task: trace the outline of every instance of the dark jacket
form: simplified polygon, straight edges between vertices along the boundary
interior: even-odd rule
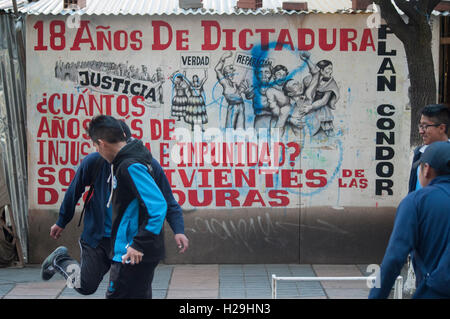
[[[420,152],[420,149],[424,146],[419,146],[415,148],[412,162],[410,172],[409,182],[408,193],[415,191],[418,179],[417,178],[417,169],[414,169],[413,166],[414,163],[419,160],[422,154],[422,152]]]
[[[434,178],[428,186],[408,194],[402,201],[398,207],[393,230],[380,270],[380,287],[371,290],[368,298],[387,298],[397,276],[399,275],[409,253],[413,255],[413,263],[416,276],[417,289],[413,298],[425,298],[429,297],[438,298],[450,298],[450,174]]]
[[[162,229],[167,209],[167,203],[161,191],[149,171],[151,160],[148,155],[148,151],[140,140],[132,140],[121,149],[114,159],[111,166],[113,178],[112,205],[113,209],[112,220],[112,242],[113,246],[112,261],[122,262],[122,256],[126,254],[128,245],[143,253],[143,262],[153,262],[163,259],[165,254]]]
[[[109,237],[111,230],[111,208],[107,209],[106,206],[110,193],[110,188],[108,187],[107,180],[110,173],[110,164],[101,157],[99,153],[95,152],[86,156],[81,163],[71,183],[66,192],[59,212],[59,216],[56,224],[60,227],[65,228],[67,224],[71,221],[74,215],[75,208],[86,187],[90,185],[92,180],[95,178],[94,189],[91,199],[87,204],[84,219],[84,226],[81,238],[84,241],[90,246],[95,248],[103,237]],[[98,164],[99,166],[98,176],[94,176]]]

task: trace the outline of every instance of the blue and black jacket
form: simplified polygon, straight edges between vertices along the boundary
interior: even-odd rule
[[[112,260],[116,262],[122,262],[122,256],[126,254],[128,245],[143,253],[143,262],[152,262],[162,260],[165,256],[164,242],[162,230],[167,210],[167,203],[160,189],[156,183],[149,170],[152,158],[149,152],[140,140],[132,140],[122,148],[111,163],[112,179],[112,205],[113,209],[112,220]]]

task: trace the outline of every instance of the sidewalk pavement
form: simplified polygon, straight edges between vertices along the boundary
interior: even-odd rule
[[[295,264],[205,264],[191,265],[179,264],[175,265],[161,264],[156,268],[153,284],[153,299],[270,299],[272,295],[271,282],[272,274],[283,276],[358,277],[372,275],[366,272],[367,265],[353,264],[349,265]],[[61,276],[57,274],[49,281],[42,281],[40,277],[40,265],[27,265],[23,268],[0,268],[0,299],[104,299],[108,283],[109,274],[107,274],[96,292],[89,296],[83,296],[67,286]],[[277,281],[277,298],[282,299],[366,299],[369,291],[365,281],[317,281],[307,282]],[[404,269],[402,275],[406,278]]]

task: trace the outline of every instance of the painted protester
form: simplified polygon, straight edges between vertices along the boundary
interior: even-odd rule
[[[191,125],[191,131],[194,131],[194,125],[200,125],[203,132],[204,130],[204,124],[208,123],[207,111],[206,110],[204,94],[204,85],[208,77],[207,72],[207,68],[204,71],[204,76],[201,80],[198,75],[194,74],[191,81],[186,77],[186,72],[184,72],[184,76],[185,80],[189,86],[189,95],[187,105],[185,112],[185,122]]]
[[[305,111],[312,115],[310,118],[311,136],[318,134],[322,130],[327,136],[331,136],[334,130],[332,110],[335,110],[336,104],[340,97],[340,93],[338,85],[332,75],[333,69],[333,65],[331,61],[326,60],[322,60],[316,64],[319,69],[318,73],[309,75],[304,78],[303,83],[306,88],[309,88],[310,96],[306,96],[307,102],[309,99],[312,103],[305,103]]]
[[[215,68],[216,75],[219,82],[223,89],[223,95],[228,104],[227,109],[225,128],[241,128],[245,129],[245,108],[244,101],[241,95],[244,93],[243,87],[234,80],[235,70],[233,64],[225,65],[225,61],[232,56],[232,52],[228,51],[223,54]]]

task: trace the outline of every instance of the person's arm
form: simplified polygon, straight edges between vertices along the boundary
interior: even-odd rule
[[[228,51],[224,53],[219,60],[219,61],[215,67],[215,71],[216,73],[217,79],[222,86],[225,79],[223,73],[223,69],[226,59],[232,56],[232,55],[231,51]]]
[[[201,81],[200,87],[203,87],[204,84],[208,78],[208,70],[206,69],[204,69],[204,76],[202,80]]]
[[[174,80],[175,76],[179,73],[179,70],[178,70],[174,72],[173,72],[170,77],[171,82],[174,84],[175,84]]]
[[[153,158],[151,163],[155,176],[155,180],[163,195],[166,201],[167,205],[167,210],[166,219],[174,234],[174,238],[180,253],[183,253],[188,248],[189,242],[188,238],[184,235],[184,220],[182,210],[179,204],[175,199],[169,182],[162,168],[158,162]]]
[[[417,217],[417,208],[414,196],[407,196],[400,204],[397,210],[394,226],[377,278],[374,288],[371,289],[369,296],[370,299],[383,299],[388,298],[393,285],[407,259],[408,254],[412,251],[417,239],[418,228]]]
[[[56,239],[60,236],[62,231],[73,218],[76,206],[80,198],[85,191],[85,187],[90,185],[95,163],[100,156],[97,152],[97,155],[92,155],[85,158],[81,163],[77,171],[64,196],[64,198],[60,208],[58,219],[52,227],[49,235]]]

